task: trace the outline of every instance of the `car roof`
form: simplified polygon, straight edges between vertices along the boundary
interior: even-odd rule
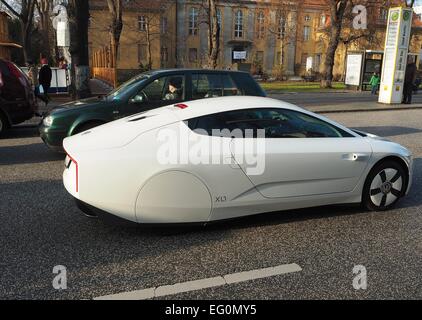
[[[222,112],[255,108],[280,108],[304,112],[305,110],[292,104],[282,101],[266,97],[248,96],[232,96],[228,97],[222,97],[203,99],[187,102],[180,103],[184,108],[177,108],[177,104],[170,106],[181,112],[176,113],[181,120]]]
[[[170,69],[172,68],[168,69],[164,69],[152,70],[148,72],[148,74],[155,75],[165,73],[181,73],[185,72],[194,73],[198,72],[205,73],[236,73],[245,74],[249,75],[249,73],[242,71],[234,70],[214,69],[209,69],[189,68],[182,68],[176,69],[177,68]]]

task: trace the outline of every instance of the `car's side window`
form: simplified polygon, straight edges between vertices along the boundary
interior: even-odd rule
[[[218,130],[227,129],[232,132],[236,129],[241,132],[243,137],[263,137],[264,133],[266,138],[327,138],[354,137],[352,135],[343,130],[316,118],[297,111],[273,108],[269,109],[260,108],[258,109],[249,109],[232,111],[214,114],[188,120],[190,129],[198,131],[201,134],[207,133],[209,135],[221,135]],[[201,131],[195,130],[200,128]]]
[[[169,103],[175,102],[179,102],[184,100],[185,92],[185,77],[182,75],[175,75],[173,76],[167,76],[156,79],[147,85],[142,89],[138,93],[132,100],[135,102],[156,102],[169,101]]]
[[[205,74],[192,74],[192,98],[195,99],[218,97],[222,96],[223,88],[220,74],[209,74],[203,73]]]
[[[225,96],[229,96],[244,95],[245,93],[243,89],[238,87],[229,74],[222,74],[224,92],[223,95]]]

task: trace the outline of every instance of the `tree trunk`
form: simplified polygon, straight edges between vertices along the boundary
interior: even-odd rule
[[[109,29],[111,46],[113,51],[112,54],[115,65],[113,66],[117,68],[117,63],[119,47],[120,43],[120,38],[123,27],[122,16],[122,0],[107,0],[111,20]]]
[[[324,63],[324,68],[321,83],[321,88],[331,88],[332,86],[334,64],[335,62],[335,54],[338,46],[341,33],[342,29],[342,22],[344,15],[346,7],[350,0],[330,0],[330,6],[331,22],[329,40],[328,46]]]
[[[321,81],[321,88],[332,88],[333,72],[335,60],[335,55],[339,42],[339,38],[341,30],[341,26],[335,25],[331,27],[331,31],[330,38],[328,46],[324,63],[324,68],[323,77]]]
[[[220,27],[218,21],[216,2],[215,0],[208,0],[208,5],[209,19],[208,23],[209,27],[209,33],[208,46],[209,50],[208,55],[208,67],[211,69],[216,69],[218,64],[218,59],[220,43]]]
[[[147,19],[146,30],[147,52],[147,58],[148,62],[147,69],[150,70],[152,69],[152,48],[151,50],[152,45],[151,45],[152,43],[150,31],[150,23],[149,19]]]
[[[89,2],[85,0],[70,0],[68,6],[70,37],[70,49],[69,49],[72,59],[71,63],[72,95],[75,99],[88,97],[90,95],[89,82],[90,71],[89,66],[88,39],[89,6]]]

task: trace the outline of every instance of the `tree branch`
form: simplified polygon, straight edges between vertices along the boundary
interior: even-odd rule
[[[0,0],[0,2],[4,4],[9,11],[18,18],[22,20],[23,18],[23,16],[16,11],[13,7],[4,0]]]

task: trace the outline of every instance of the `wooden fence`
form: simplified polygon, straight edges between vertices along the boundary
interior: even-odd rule
[[[93,52],[91,59],[92,67],[92,74],[94,78],[100,79],[106,82],[113,87],[117,87],[117,75],[116,58],[114,54],[115,50],[112,50],[111,44],[110,46],[103,47],[97,51]]]

